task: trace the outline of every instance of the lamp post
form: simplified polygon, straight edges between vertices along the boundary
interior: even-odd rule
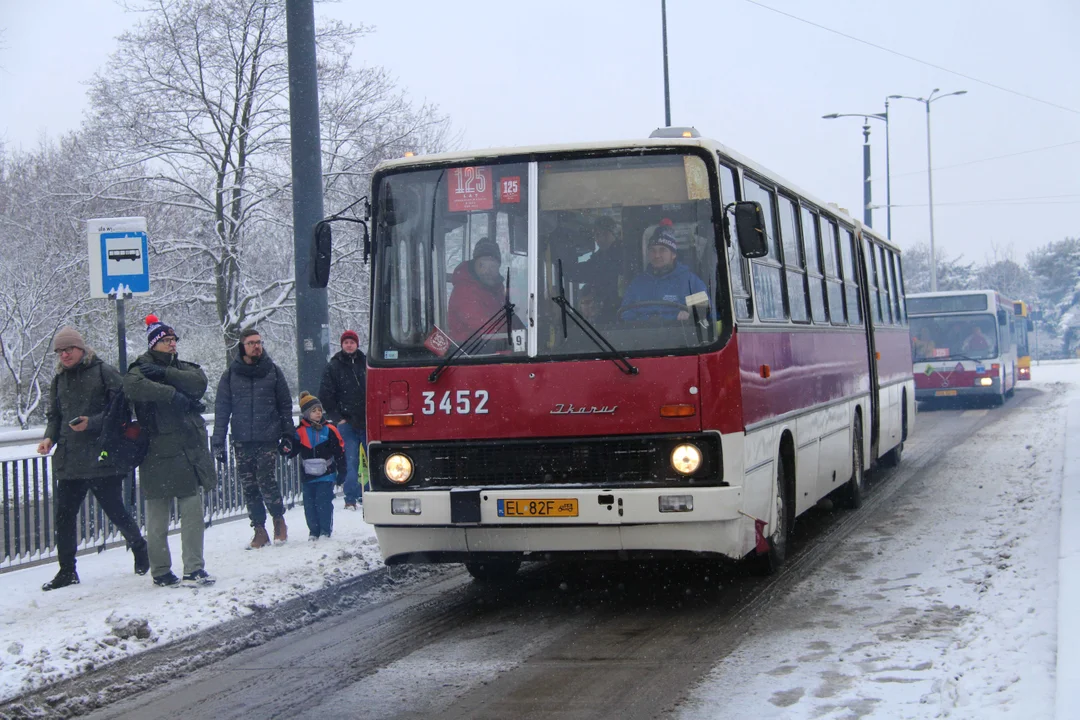
[[[663,60],[664,84],[665,127],[671,127],[670,102],[668,60],[667,27],[666,18],[666,0],[661,0],[662,20]]]
[[[863,127],[864,137],[864,223],[872,227],[870,207],[870,170],[869,147],[869,119],[876,119],[884,122],[886,131],[886,188],[887,234],[891,239],[891,179],[889,133],[888,99],[885,100],[885,113],[857,114],[835,113],[821,116],[825,119],[835,119],[845,117],[863,117],[865,123]]]
[[[932,174],[931,137],[930,108],[931,103],[946,97],[967,94],[966,90],[956,91],[939,95],[940,90],[936,88],[926,98],[897,95],[890,95],[887,99],[906,99],[916,101],[924,104],[926,109],[927,139],[929,214],[930,230],[930,286],[931,292],[937,292],[937,278],[935,249],[933,203]]]

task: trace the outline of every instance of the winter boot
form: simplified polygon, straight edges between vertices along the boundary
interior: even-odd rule
[[[61,569],[53,579],[42,586],[42,591],[49,591],[80,583],[79,577],[74,569]]]
[[[264,526],[256,526],[254,536],[250,544],[250,548],[258,549],[270,544],[270,539]]]
[[[144,541],[140,547],[133,547],[132,550],[134,557],[134,572],[138,575],[145,575],[149,571],[150,565],[146,543]]]
[[[288,538],[287,533],[287,526],[283,516],[273,518],[274,532],[274,543],[282,543],[286,542]]]

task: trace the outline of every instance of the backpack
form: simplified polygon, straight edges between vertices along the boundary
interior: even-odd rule
[[[102,429],[98,440],[101,450],[99,461],[110,459],[120,473],[129,473],[142,463],[147,454],[150,440],[148,432],[133,419],[131,407],[124,392],[122,388],[114,393],[102,417]]]

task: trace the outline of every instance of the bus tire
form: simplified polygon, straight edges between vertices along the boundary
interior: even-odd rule
[[[464,563],[466,569],[476,582],[480,583],[499,584],[508,582],[514,578],[521,564],[521,560],[484,560],[482,561],[470,561]]]
[[[783,452],[777,458],[776,489],[776,528],[766,539],[769,549],[764,553],[752,553],[748,562],[751,574],[762,576],[773,574],[782,566],[786,558],[791,532],[793,500],[787,476]]]
[[[852,474],[847,483],[841,488],[840,499],[843,505],[851,509],[857,509],[862,506],[865,492],[865,475],[863,459],[861,419],[857,415],[853,424],[852,459]],[[899,462],[899,454],[902,448],[902,444],[893,450],[897,452],[897,462]]]

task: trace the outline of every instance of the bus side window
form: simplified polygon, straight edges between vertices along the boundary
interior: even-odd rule
[[[752,305],[750,295],[746,260],[740,252],[733,218],[729,214],[727,218],[731,239],[726,251],[729,278],[736,320],[749,320],[752,316]],[[719,163],[718,168],[722,204],[724,208],[738,200],[736,173],[733,168]]]
[[[890,324],[894,324],[893,313],[892,299],[893,291],[892,284],[886,260],[887,250],[882,246],[878,246],[879,272],[879,289],[880,301],[882,309],[883,322]]]
[[[784,286],[778,241],[775,206],[775,195],[772,189],[763,187],[745,176],[743,185],[745,199],[758,201],[762,206],[768,237],[768,256],[752,261],[754,293],[759,317],[764,320],[785,320],[787,315],[784,300]]]
[[[845,287],[845,296],[848,320],[851,325],[861,325],[861,315],[858,279],[855,272],[854,255],[854,232],[849,228],[843,227],[840,233],[840,248]]]
[[[798,206],[796,202],[782,194],[779,198],[779,215],[784,264],[788,290],[790,317],[795,322],[809,322],[810,318],[807,306],[807,299],[805,259],[801,251],[802,243],[798,233],[799,225]]]
[[[846,314],[843,291],[843,287],[837,257],[837,237],[838,229],[836,221],[823,215],[819,219],[819,230],[823,252],[828,297],[829,315],[832,324],[846,325]]]
[[[867,291],[870,307],[870,317],[873,322],[881,325],[882,317],[878,291],[879,286],[878,281],[877,270],[874,247],[869,238],[865,238],[865,258],[867,278]]]
[[[801,237],[803,244],[804,256],[807,261],[807,275],[808,279],[811,314],[814,322],[819,323],[828,323],[828,317],[825,304],[825,283],[819,245],[817,236],[818,218],[809,208],[801,206]]]

